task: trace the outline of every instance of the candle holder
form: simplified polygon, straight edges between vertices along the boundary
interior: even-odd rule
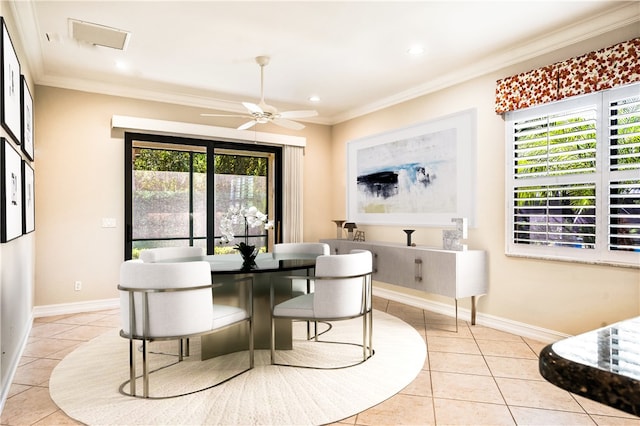
[[[357,229],[357,225],[353,222],[348,222],[343,226],[346,228],[348,232],[347,239],[352,240],[354,239],[354,229]]]
[[[412,233],[416,230],[408,229],[404,229],[406,230],[402,230],[406,233],[407,237],[407,246],[412,246]]]
[[[337,231],[336,238],[338,239],[342,239],[343,235],[343,229],[342,231],[343,224],[347,221],[343,220],[333,220],[337,227]]]

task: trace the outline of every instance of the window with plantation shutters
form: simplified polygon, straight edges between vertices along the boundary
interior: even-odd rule
[[[506,250],[509,255],[537,257],[634,266],[640,268],[640,84],[632,85],[506,114],[507,156],[506,196],[507,206]]]

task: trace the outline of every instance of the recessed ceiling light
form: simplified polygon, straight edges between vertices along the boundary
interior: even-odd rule
[[[407,53],[412,56],[419,56],[424,54],[425,52],[425,50],[423,46],[417,45],[415,45],[407,49]]]
[[[320,97],[316,95],[313,95],[309,97],[308,100],[312,102],[320,102]]]
[[[125,71],[129,69],[129,64],[126,62],[122,60],[117,60],[115,63],[117,69],[121,71]]]

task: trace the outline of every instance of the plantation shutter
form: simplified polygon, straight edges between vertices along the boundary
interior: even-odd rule
[[[640,87],[630,88],[620,92],[620,96],[607,98],[609,127],[608,138],[609,169],[613,180],[609,186],[608,207],[608,250],[636,250],[640,245]]]

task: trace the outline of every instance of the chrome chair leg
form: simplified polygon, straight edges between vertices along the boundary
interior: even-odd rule
[[[147,341],[143,339],[142,341],[143,355],[143,397],[148,399],[149,393],[149,375],[148,366],[147,345]]]
[[[275,360],[274,361],[275,355],[275,320],[272,315],[270,326],[270,354],[271,364],[274,364]]]
[[[135,362],[135,354],[136,350],[135,348],[135,344],[132,338],[129,338],[129,353],[130,375],[130,394],[135,397],[136,391],[136,383]]]
[[[250,338],[249,345],[250,367],[250,368],[254,368],[254,333],[253,318],[249,319],[249,340]]]

